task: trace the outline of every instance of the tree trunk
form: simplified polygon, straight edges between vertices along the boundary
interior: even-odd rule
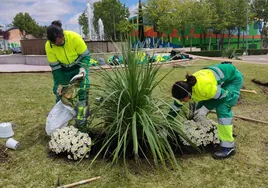
[[[217,50],[219,50],[219,46],[218,48],[219,45],[218,40],[218,33],[216,33],[216,40]]]
[[[192,51],[192,38],[193,38],[191,33],[190,36],[190,51]]]
[[[231,31],[232,30],[228,29],[228,49],[230,47],[231,35]]]
[[[200,46],[199,44],[200,47],[203,46],[202,40],[203,34],[201,32],[200,37]]]
[[[263,47],[264,33],[267,23],[266,21],[265,21],[262,28],[261,37],[261,50]]]
[[[207,36],[206,31],[203,36],[204,38],[204,44],[206,47],[206,38]],[[206,50],[207,50],[207,49],[206,48]]]
[[[211,37],[212,39],[211,34],[209,40],[209,45],[208,49],[210,52],[211,42]]]
[[[237,47],[239,50],[240,46],[240,27],[238,27],[238,36],[237,34],[238,38],[238,42]]]
[[[183,48],[185,48],[185,31],[183,30],[181,30],[182,40]]]

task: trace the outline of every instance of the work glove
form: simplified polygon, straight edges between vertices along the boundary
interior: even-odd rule
[[[58,96],[61,96],[62,94],[63,86],[62,85],[58,85],[57,90],[56,92]]]
[[[80,81],[84,79],[86,75],[86,71],[84,67],[83,69],[82,66],[79,70],[79,73],[73,77],[70,81],[70,83],[73,83],[79,80],[80,80]]]
[[[193,118],[196,122],[200,120],[200,118],[206,117],[209,111],[209,109],[207,109],[203,104],[203,106],[194,112],[194,117]]]

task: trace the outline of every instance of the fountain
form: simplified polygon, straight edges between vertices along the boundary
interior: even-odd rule
[[[99,37],[100,40],[104,40],[104,27],[103,23],[101,19],[99,19],[98,22]]]
[[[86,11],[88,19],[89,35],[89,39],[92,40],[97,40],[97,38],[98,38],[93,25],[93,4],[91,3],[87,3],[87,9]]]

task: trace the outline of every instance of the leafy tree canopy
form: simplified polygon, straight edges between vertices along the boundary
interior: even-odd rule
[[[128,18],[130,14],[128,8],[118,0],[103,0],[98,2],[94,3],[94,13],[93,24],[96,31],[98,31],[98,21],[100,18],[103,22],[104,28],[104,32],[107,38],[110,38],[115,39],[119,36],[120,32],[119,33],[117,27],[120,22],[120,21],[124,20]]]
[[[14,27],[18,27],[19,28],[21,32],[25,32],[25,34],[31,34],[35,37],[37,38],[41,38],[45,35],[46,31],[46,26],[39,26],[38,24],[27,12],[25,13],[19,12],[21,13],[15,14],[17,15],[13,18],[13,22],[12,23]]]
[[[82,27],[82,31],[85,37],[88,37],[89,32],[88,23],[88,18],[85,12],[83,12],[79,17],[78,22],[81,27]]]

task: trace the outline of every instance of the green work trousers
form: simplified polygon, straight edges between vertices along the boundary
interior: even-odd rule
[[[240,92],[243,82],[243,77],[241,73],[237,70],[236,70],[229,81],[228,79],[223,83],[222,84],[222,88],[228,91],[228,93],[226,97],[221,99],[213,99],[199,102],[197,108],[200,108],[203,104],[208,110],[216,109],[216,111],[218,119],[218,127],[217,125],[219,139],[220,139],[222,148],[223,147],[230,148],[234,147],[233,128],[232,122],[233,118],[232,107],[235,106],[239,98]]]

